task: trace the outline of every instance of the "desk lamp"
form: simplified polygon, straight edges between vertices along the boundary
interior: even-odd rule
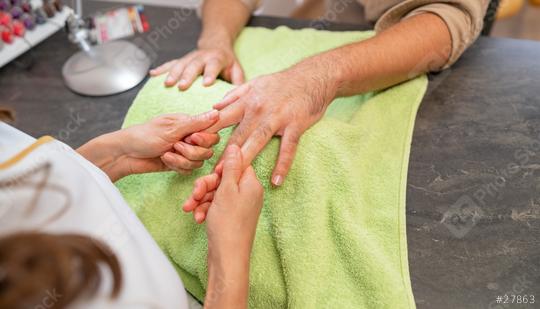
[[[147,75],[152,62],[145,52],[133,44],[124,40],[111,41],[98,45],[92,45],[89,41],[89,32],[82,18],[82,5],[81,0],[77,0],[75,6],[75,13],[68,18],[66,25],[70,40],[82,49],[69,58],[63,67],[62,72],[65,83],[73,92],[89,96],[101,96],[117,94],[137,86]]]

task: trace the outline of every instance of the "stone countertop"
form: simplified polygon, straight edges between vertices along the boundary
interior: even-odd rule
[[[480,38],[451,69],[430,76],[430,85],[419,111],[414,131],[408,175],[407,206],[407,228],[409,263],[414,294],[418,308],[539,308],[540,297],[540,43],[520,40]],[[17,114],[15,126],[33,136],[51,135],[75,147],[96,136],[119,128],[130,105],[142,85],[119,95],[96,98],[80,96],[71,92],[64,86],[61,74],[62,65],[77,49],[67,41],[65,33],[59,32],[0,70],[0,104],[13,108]],[[151,55],[155,65],[180,56],[194,49],[201,26],[194,11],[190,10],[147,6],[145,12],[152,26],[152,31],[134,38],[135,42]],[[371,28],[369,24],[349,25],[268,17],[253,17],[249,25],[268,27],[286,25],[292,28],[315,27],[330,30],[363,30]],[[537,299],[535,305],[496,304],[496,296],[505,294],[534,295]],[[86,13],[106,8],[119,4],[87,2]],[[175,30],[165,26],[175,18],[179,25]]]

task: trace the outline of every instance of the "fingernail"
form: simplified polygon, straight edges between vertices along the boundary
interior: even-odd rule
[[[188,82],[184,79],[181,79],[179,82],[180,85],[185,86],[187,83]]]
[[[167,76],[166,83],[170,83],[174,82],[174,77],[173,79],[170,75],[168,78]]]
[[[212,82],[212,78],[210,77],[205,77],[204,80],[203,80],[206,85],[208,85]]]
[[[199,135],[195,133],[195,134],[192,135],[190,140],[190,144],[191,144],[195,143],[193,144],[199,145],[203,142],[199,136]]]
[[[202,213],[196,213],[195,216],[195,220],[199,223],[201,223],[203,219],[203,217],[204,217]]]
[[[273,177],[272,182],[275,186],[281,186],[283,182],[283,177],[281,175],[277,175]]]

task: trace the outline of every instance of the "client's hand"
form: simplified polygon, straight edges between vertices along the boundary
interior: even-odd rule
[[[212,203],[205,206],[207,210],[208,260],[209,283],[205,301],[205,307],[228,308],[247,308],[247,302],[249,270],[249,261],[257,224],[263,201],[263,189],[255,174],[254,169],[250,166],[243,170],[242,155],[237,145],[229,145],[224,153],[223,176]]]
[[[214,198],[216,189],[217,190],[221,180],[221,172],[222,168],[220,168],[219,172],[215,172],[211,174],[200,177],[195,181],[193,190],[191,195],[185,202],[182,208],[186,212],[192,212],[196,222],[200,224],[205,221],[208,209]],[[232,146],[237,146],[233,144]]]
[[[190,87],[196,78],[200,75],[204,76],[203,82],[204,86],[211,86],[220,74],[225,80],[238,85],[244,83],[244,74],[241,66],[234,53],[232,46],[227,48],[225,43],[220,44],[216,42],[219,47],[211,46],[202,46],[198,49],[189,53],[181,58],[167,62],[149,72],[152,76],[156,76],[168,73],[165,82],[165,86],[172,87],[178,83],[179,89],[186,90]]]
[[[174,170],[180,173],[187,174],[203,165],[203,161],[210,158],[213,154],[211,147],[219,141],[219,135],[200,132],[212,125],[219,119],[219,113],[214,110],[207,113],[195,116],[191,116],[177,113],[159,116],[146,123],[134,126],[97,137],[78,149],[79,153],[107,173],[113,181],[131,174],[170,170]],[[182,141],[187,138],[190,143]]]
[[[271,181],[273,185],[278,186],[282,185],[286,176],[291,168],[300,138],[308,129],[322,118],[327,108],[335,96],[337,87],[335,83],[327,82],[323,69],[315,70],[316,66],[298,65],[284,71],[258,77],[228,93],[221,102],[215,104],[214,108],[220,110],[220,120],[205,132],[216,132],[225,127],[238,124],[227,143],[240,145],[244,159],[244,165],[249,165],[262,150],[273,136],[281,136],[279,154],[272,174]]]

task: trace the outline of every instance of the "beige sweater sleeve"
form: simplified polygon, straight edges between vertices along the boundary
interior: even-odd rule
[[[262,0],[240,0],[240,2],[244,4],[247,7],[249,11],[253,12],[260,7]],[[202,15],[202,7],[205,1],[206,0],[202,0],[199,4],[196,9],[197,14],[200,18]]]
[[[423,13],[430,13],[438,15],[446,24],[449,30],[452,41],[451,49],[449,58],[443,68],[447,68],[456,61],[461,55],[476,39],[482,30],[484,17],[490,0],[356,0],[363,5],[366,19],[372,21],[376,21],[375,30],[379,32],[384,30],[397,23],[403,19]],[[260,6],[261,0],[241,0],[250,10],[254,10]]]
[[[367,18],[372,18],[379,14],[380,15],[374,29],[379,32],[395,24],[403,19],[423,13],[432,13],[438,15],[446,24],[449,30],[452,41],[450,55],[448,61],[442,68],[446,68],[453,64],[462,54],[476,39],[479,35],[483,26],[483,21],[489,2],[489,0],[407,0],[403,1],[389,0],[358,0],[364,3]],[[374,6],[372,2],[378,4],[374,7],[379,10],[370,11]],[[385,12],[383,3],[387,4]]]
[[[254,11],[260,7],[262,1],[260,0],[241,0],[242,3],[247,6],[249,10],[253,12]]]

